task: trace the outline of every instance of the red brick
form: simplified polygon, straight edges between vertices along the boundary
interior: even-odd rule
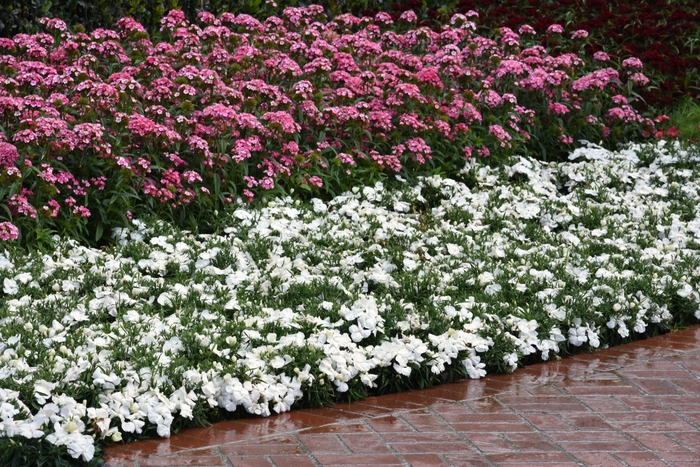
[[[404,454],[403,457],[406,461],[412,467],[446,467],[450,465],[437,454]]]
[[[646,452],[616,452],[614,455],[629,465],[637,467],[667,467],[667,464],[652,453]]]
[[[516,463],[532,465],[536,465],[555,462],[573,463],[572,459],[562,452],[529,453],[528,453],[513,452],[512,453],[489,454],[485,457],[497,464],[509,463]]]
[[[422,432],[452,431],[451,427],[441,419],[431,414],[419,414],[410,413],[406,414],[402,414],[402,418],[416,430]]]
[[[610,454],[603,452],[583,452],[581,453],[574,453],[575,457],[582,462],[588,467],[622,467],[624,464]]]
[[[298,456],[280,456],[274,455],[270,456],[272,460],[276,466],[293,467],[315,467],[315,463],[309,457],[304,455]]]
[[[588,413],[590,414],[563,414],[561,417],[575,427],[583,431],[611,431],[615,429],[612,426],[602,419],[600,415]]]
[[[555,451],[559,449],[554,446],[537,433],[506,433],[504,437],[520,451],[526,452],[537,451]]]
[[[348,433],[344,434],[340,434],[339,436],[344,444],[354,453],[358,454],[359,453],[389,453],[391,452],[384,441],[375,434],[367,433],[363,433],[355,434]]]
[[[273,444],[239,443],[241,444],[226,445],[221,448],[222,452],[228,456],[247,455],[261,455],[284,454],[304,454],[304,452],[298,445],[284,444]]]
[[[632,436],[640,443],[652,451],[657,452],[679,452],[686,451],[688,450],[678,443],[662,433],[632,433]]]
[[[409,433],[414,431],[403,419],[393,416],[389,416],[385,417],[380,417],[369,419],[365,422],[379,433]]]
[[[312,453],[320,453],[339,454],[348,453],[349,451],[346,447],[335,434],[298,434],[297,437],[302,444]]]
[[[228,458],[232,465],[236,467],[273,467],[269,460],[265,457],[261,456],[241,456],[229,455]]]
[[[381,454],[379,455],[353,454],[339,456],[322,454],[314,457],[323,465],[365,465],[392,464],[402,465],[402,462],[394,455]]]
[[[604,452],[621,451],[639,451],[643,449],[636,444],[628,441],[584,441],[576,442],[562,441],[557,443],[567,451],[574,452],[579,452],[583,451],[590,452],[598,452],[600,451]]]
[[[191,457],[182,455],[174,458],[168,457],[150,457],[139,462],[139,465],[145,467],[165,467],[204,466],[209,467],[226,465],[220,457]]]
[[[547,432],[548,431],[565,431],[574,430],[574,428],[556,415],[544,414],[524,414],[524,417],[538,430]]]
[[[483,422],[481,423],[454,423],[453,426],[457,431],[469,433],[470,432],[531,432],[532,430],[525,422],[515,423],[487,423]]]

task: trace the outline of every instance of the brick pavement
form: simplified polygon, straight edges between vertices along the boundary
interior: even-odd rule
[[[186,466],[215,467],[286,467],[411,466],[415,467],[460,466],[590,466],[613,467],[700,466],[700,325],[689,329],[609,349],[519,369],[511,375],[496,375],[477,380],[467,380],[419,391],[369,398],[361,402],[316,409],[294,411],[273,417],[222,422],[208,428],[187,429],[167,440],[150,440],[112,446],[106,452],[107,467]]]

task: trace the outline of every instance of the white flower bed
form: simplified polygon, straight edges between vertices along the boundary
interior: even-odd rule
[[[569,163],[549,164],[523,159],[497,170],[481,164],[464,169],[465,183],[434,177],[391,191],[380,185],[352,191],[329,202],[298,203],[289,198],[275,201],[262,210],[238,204],[224,236],[191,236],[162,224],[134,222],[134,229],[116,232],[121,246],[108,251],[90,249],[60,239],[53,254],[22,256],[8,251],[0,255],[0,437],[38,438],[67,447],[70,456],[92,459],[95,438],[119,440],[124,432],[137,434],[150,427],[166,438],[176,417],[193,418],[213,408],[263,415],[289,410],[297,402],[320,404],[346,393],[358,398],[372,388],[383,391],[438,382],[447,371],[478,379],[489,369],[514,370],[520,362],[551,358],[579,346],[600,347],[646,332],[649,326],[699,319],[700,229],[697,158],[662,142],[656,146],[635,146],[615,154],[592,145],[574,152]]]

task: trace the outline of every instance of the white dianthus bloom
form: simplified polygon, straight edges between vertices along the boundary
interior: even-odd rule
[[[584,343],[588,341],[587,332],[587,328],[580,325],[581,321],[578,317],[574,321],[574,326],[569,329],[569,341],[572,345],[576,346],[580,346]]]
[[[503,359],[506,364],[510,366],[510,371],[514,371],[517,367],[518,363],[518,356],[516,352],[512,352],[512,353],[504,355]]]
[[[478,275],[477,279],[479,282],[480,286],[485,286],[493,282],[494,280],[494,275],[487,271]]]
[[[19,288],[17,282],[14,280],[9,278],[5,278],[3,282],[4,287],[3,288],[3,292],[8,295],[14,295],[18,293],[19,292]]]

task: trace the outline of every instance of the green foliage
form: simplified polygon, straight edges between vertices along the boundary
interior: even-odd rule
[[[674,110],[671,114],[669,122],[671,128],[676,127],[679,138],[687,141],[694,142],[700,140],[700,102],[696,99],[684,99]]]
[[[76,459],[66,456],[64,447],[55,445],[36,439],[28,439],[21,437],[14,438],[0,438],[0,464],[5,467],[97,467],[103,464],[101,456],[100,449],[96,447],[96,456],[90,461],[85,461],[80,458]]]

